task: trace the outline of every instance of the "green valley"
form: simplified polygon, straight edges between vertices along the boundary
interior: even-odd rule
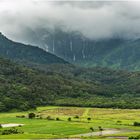
[[[103,109],[95,108],[91,108],[69,107],[51,106],[47,106],[45,107],[38,107],[36,111],[21,112],[13,113],[0,113],[0,123],[3,124],[7,124],[11,123],[16,124],[23,124],[25,125],[19,127],[15,127],[19,131],[23,132],[22,134],[18,134],[0,135],[1,140],[2,139],[31,139],[56,138],[56,139],[60,138],[64,138],[95,139],[109,139],[110,137],[115,138],[122,137],[126,139],[132,136],[137,136],[139,135],[140,127],[138,126],[133,126],[134,122],[139,122],[139,116],[140,110],[138,109],[111,109],[101,108]],[[36,118],[29,119],[28,116],[29,112],[34,112],[36,116]],[[11,128],[9,127],[5,128],[0,128],[0,133],[5,130],[9,130]],[[104,130],[100,131],[100,127]],[[86,119],[88,118],[92,118],[90,120]],[[72,118],[69,121],[68,118]],[[19,116],[24,116],[23,118]],[[106,132],[106,134],[103,133]]]

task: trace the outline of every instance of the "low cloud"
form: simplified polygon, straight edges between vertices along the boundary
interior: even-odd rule
[[[0,0],[0,31],[12,39],[19,41],[26,42],[24,36],[29,29],[37,34],[39,29],[44,29],[48,30],[49,29],[53,30],[54,28],[58,27],[66,31],[78,31],[82,33],[85,37],[96,40],[107,38],[117,37],[130,38],[140,38],[140,1],[122,1],[118,2],[100,1],[99,2],[93,1],[58,1],[36,0]]]

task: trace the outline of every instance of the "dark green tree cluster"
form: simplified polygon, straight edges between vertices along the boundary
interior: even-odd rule
[[[98,68],[100,67],[89,69],[76,67],[72,65],[55,64],[51,65],[44,65],[46,66],[39,65],[39,70],[20,65],[4,59],[0,59],[0,111],[8,111],[13,109],[20,110],[28,110],[32,108],[36,108],[36,106],[49,105],[77,106],[101,107],[116,108],[140,108],[140,103],[139,105],[140,99],[140,72],[117,71],[104,68]]]

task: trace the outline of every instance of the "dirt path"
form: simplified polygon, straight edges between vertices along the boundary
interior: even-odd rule
[[[105,130],[101,132],[97,131],[99,132],[94,132],[82,134],[77,135],[80,136],[87,136],[85,137],[92,136],[101,136],[111,134],[115,134],[120,133],[124,131],[126,130],[124,130],[110,129],[106,130]]]
[[[23,126],[25,124],[14,124],[10,123],[8,124],[2,124],[0,125],[4,128],[8,127],[12,127]]]
[[[128,137],[122,136],[114,136],[110,137],[106,137],[109,139],[113,139],[122,140],[128,140]]]

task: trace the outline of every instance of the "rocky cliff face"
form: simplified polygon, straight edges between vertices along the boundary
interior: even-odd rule
[[[120,39],[113,39],[96,41],[92,40],[86,38],[81,34],[77,32],[73,32],[67,33],[59,30],[52,33],[49,33],[45,36],[44,36],[42,40],[44,40],[44,46],[43,46],[45,50],[51,52],[60,56],[68,60],[73,62],[77,62],[87,60],[89,60],[99,57],[99,58],[113,50],[116,46],[120,45],[124,41]]]
[[[108,39],[100,40],[96,40],[88,39],[78,32],[69,32],[63,31],[60,29],[59,29],[52,30],[38,30],[37,32],[29,31],[26,35],[27,38],[29,42],[36,44],[42,48],[46,51],[54,54],[72,63],[87,67],[92,67],[96,66],[109,67],[116,69],[138,70],[140,70],[140,39],[131,40],[127,40],[120,38],[116,37]],[[4,53],[10,55],[10,51],[7,50],[8,51]],[[41,59],[44,60],[44,56],[40,54]],[[5,49],[0,51],[6,51],[6,49]],[[8,39],[6,42],[8,43]],[[26,53],[25,51],[24,56]],[[38,52],[37,50],[36,53]]]
[[[42,37],[43,47],[45,50],[57,55],[73,63],[79,64],[79,65],[91,67],[94,66],[100,66],[107,67],[133,70],[137,70],[140,69],[140,41],[139,39],[135,40],[126,40],[118,38],[115,38],[100,40],[97,41],[86,38],[81,34],[77,32],[66,32],[59,30],[54,31],[56,32],[49,32],[45,33]]]

